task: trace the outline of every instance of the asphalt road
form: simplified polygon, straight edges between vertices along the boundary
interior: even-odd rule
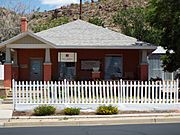
[[[0,135],[180,135],[180,124],[150,124],[148,125],[128,125],[108,126],[90,126],[70,127],[40,127],[22,128],[0,128]]]

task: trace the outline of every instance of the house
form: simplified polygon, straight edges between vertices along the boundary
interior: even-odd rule
[[[156,49],[156,47],[148,43],[137,41],[137,39],[110,30],[81,20],[77,20],[63,25],[36,33],[29,32],[27,26],[27,21],[24,16],[21,20],[21,29],[22,33],[0,44],[0,48],[6,52],[6,60],[4,66],[4,87],[11,87],[11,83],[12,79],[19,80],[19,81],[40,80],[48,81],[49,80],[60,80],[64,79],[73,80],[82,80],[103,79],[107,80],[125,78],[123,79],[138,80],[148,80],[148,67],[147,56]]]
[[[165,55],[166,54],[166,50],[164,49],[162,48],[164,47],[158,46],[156,50],[152,52],[153,53],[148,56],[149,70],[149,81],[151,78],[155,78],[153,79],[158,78],[164,80],[174,80],[176,77],[177,72],[168,72],[163,70],[161,57]]]

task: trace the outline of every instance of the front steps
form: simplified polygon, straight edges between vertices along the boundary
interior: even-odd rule
[[[12,90],[10,90],[12,89],[8,90],[6,94],[6,98],[4,99],[2,103],[5,104],[13,104],[13,99]]]
[[[2,104],[13,104],[13,99],[11,98],[5,98],[2,102]]]
[[[5,97],[2,102],[2,104],[12,104],[13,103],[13,99],[12,96],[13,98],[12,91],[12,90],[8,88],[5,88],[4,85],[4,80],[0,80],[0,95],[1,97]]]

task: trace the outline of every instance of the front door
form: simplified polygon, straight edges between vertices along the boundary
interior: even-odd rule
[[[41,80],[42,80],[42,60],[40,59],[31,59],[30,62],[30,80],[34,81]]]
[[[122,61],[122,57],[120,56],[107,56],[105,59],[105,79],[108,80],[116,80],[122,78],[123,70]]]
[[[76,76],[76,68],[75,64],[76,66],[75,62],[60,62],[59,65],[59,72],[60,70],[59,75],[59,80],[67,79],[68,80],[74,80]]]

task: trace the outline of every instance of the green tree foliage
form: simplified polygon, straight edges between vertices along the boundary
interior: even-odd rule
[[[167,52],[165,57],[163,57],[163,65],[165,70],[170,71],[174,71],[180,68],[180,0],[151,0],[151,1],[148,7],[148,21],[149,21],[151,26],[162,31],[162,35],[160,39],[160,45],[167,49]],[[174,53],[170,53],[170,50],[173,50]]]
[[[101,26],[105,27],[104,26],[104,24],[103,20],[97,17],[91,17],[93,18],[89,18],[88,22],[89,22],[96,25]]]
[[[161,31],[158,30],[150,26],[148,22],[146,22],[146,9],[141,7],[132,8],[130,7],[128,8],[119,10],[113,18],[114,22],[115,23],[120,26],[121,29],[124,34],[137,38],[139,40],[140,40],[156,44],[157,45],[160,43],[159,38]]]
[[[33,27],[32,28],[33,32],[36,32],[34,33],[39,32],[43,30],[47,30],[47,29],[55,27],[60,25],[65,24],[69,22],[69,19],[66,17],[62,17],[48,21],[44,23],[41,23]]]

